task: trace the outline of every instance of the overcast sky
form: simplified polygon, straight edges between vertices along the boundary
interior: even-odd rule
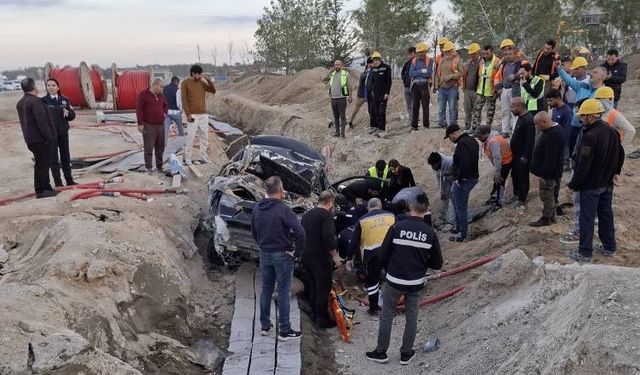
[[[110,66],[113,62],[122,67],[138,64],[165,63],[193,63],[196,59],[196,44],[200,44],[202,61],[212,62],[211,51],[215,47],[217,51],[217,61],[219,65],[229,60],[226,46],[229,39],[233,40],[237,50],[244,49],[245,44],[252,45],[256,22],[268,0],[60,0],[0,0],[0,70],[39,65],[51,62],[57,65],[76,65],[83,60],[90,64],[96,63],[104,67]],[[448,9],[447,0],[435,0],[434,13]],[[346,0],[347,8],[355,8],[362,0]],[[239,53],[235,53],[234,62],[239,60]]]

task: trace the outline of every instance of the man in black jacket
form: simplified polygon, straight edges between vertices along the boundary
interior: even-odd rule
[[[578,115],[583,125],[583,132],[582,139],[578,146],[576,166],[571,180],[568,185],[569,190],[580,192],[579,235],[580,239],[578,252],[571,251],[567,253],[568,257],[580,262],[591,262],[593,250],[593,236],[596,213],[598,218],[598,234],[603,246],[596,249],[604,256],[615,256],[616,246],[612,200],[614,185],[619,186],[618,179],[624,160],[624,152],[617,132],[600,118],[606,110],[597,99],[588,99],[580,107]]]
[[[380,196],[381,192],[380,181],[375,179],[370,178],[366,178],[363,180],[359,180],[351,183],[344,188],[341,192],[342,195],[350,201],[358,205],[366,204],[369,199]]]
[[[386,270],[386,283],[383,295],[383,308],[379,323],[378,343],[375,350],[366,353],[366,357],[372,361],[380,363],[388,362],[387,352],[389,345],[393,319],[396,314],[396,304],[401,295],[405,295],[405,315],[406,321],[400,354],[400,365],[408,365],[416,354],[413,348],[416,332],[420,298],[426,282],[426,272],[428,268],[435,269],[440,269],[443,262],[438,238],[433,228],[425,223],[424,217],[428,211],[429,203],[426,195],[422,194],[410,205],[411,211],[408,218],[390,227],[385,238],[378,257],[379,261]]]
[[[453,177],[454,181],[452,189],[452,203],[454,208],[456,225],[455,231],[455,235],[448,240],[462,243],[467,238],[468,220],[468,216],[467,212],[469,196],[471,191],[478,182],[479,174],[478,170],[479,148],[478,142],[466,133],[462,131],[458,125],[454,124],[449,126],[446,130],[445,139],[449,138],[456,146],[453,157]]]
[[[553,122],[550,116],[547,112],[539,112],[534,118],[535,125],[541,133],[533,151],[531,167],[531,173],[538,177],[539,185],[539,197],[543,204],[543,213],[541,218],[534,222],[529,223],[530,226],[536,227],[548,226],[556,222],[555,199],[554,194],[556,183],[561,179],[563,170],[564,142],[564,131],[560,125]]]
[[[260,298],[260,309],[261,335],[267,336],[273,326],[270,320],[270,308],[274,289],[277,284],[278,302],[278,321],[279,325],[278,340],[283,341],[300,338],[303,332],[292,330],[289,316],[291,285],[293,276],[294,258],[300,256],[305,244],[305,232],[292,210],[282,202],[284,192],[281,179],[277,176],[272,176],[265,181],[267,197],[259,202],[255,207],[252,214],[251,229],[252,236],[260,248],[260,268],[262,280],[262,288]]]
[[[607,59],[601,66],[607,70],[607,76],[604,82],[605,86],[611,87],[614,91],[614,108],[618,108],[619,101],[621,96],[621,86],[626,81],[627,75],[627,64],[623,62],[619,59],[619,52],[615,49],[610,49],[607,53]]]
[[[371,124],[370,134],[376,134],[383,137],[386,129],[386,109],[391,88],[392,80],[391,70],[390,66],[383,62],[379,52],[374,52],[371,57],[373,61],[372,66],[369,86],[371,95],[368,97],[371,119]]]
[[[511,140],[510,145],[513,154],[512,171],[513,190],[514,195],[504,203],[513,203],[513,208],[524,209],[529,190],[529,175],[534,144],[535,142],[535,128],[533,116],[527,109],[522,98],[518,97],[512,99],[511,106],[512,113],[517,116],[517,120]]]
[[[51,165],[51,143],[57,135],[55,127],[46,104],[37,96],[38,92],[35,82],[32,78],[26,78],[21,81],[21,85],[24,95],[18,102],[16,106],[23,136],[28,148],[33,154],[35,163],[34,168],[34,187],[37,198],[43,198],[56,196],[57,192],[53,190],[50,184],[49,173],[49,169]]]
[[[403,82],[404,90],[404,94],[405,102],[409,120],[408,122],[410,125],[412,121],[413,103],[413,97],[411,87],[411,77],[409,76],[409,72],[413,60],[416,56],[416,47],[412,46],[407,49],[407,60],[403,66],[401,73],[401,77]]]
[[[303,264],[308,274],[308,279],[307,287],[309,291],[309,298],[311,305],[311,319],[320,329],[332,328],[336,326],[335,322],[330,319],[328,312],[328,303],[332,280],[333,268],[341,266],[341,260],[337,251],[336,234],[333,216],[331,212],[334,204],[335,198],[331,191],[325,191],[320,194],[317,206],[309,211],[303,216],[301,224],[305,231],[305,250],[303,260]]]
[[[416,186],[415,180],[413,175],[411,169],[402,165],[397,161],[397,160],[393,159],[389,161],[389,170],[390,174],[389,187],[389,191],[387,196],[389,201],[393,200],[393,199],[399,191],[405,188],[412,187]]]

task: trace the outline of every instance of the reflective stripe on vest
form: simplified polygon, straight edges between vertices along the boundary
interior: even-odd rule
[[[369,172],[370,177],[379,178],[377,169],[374,165],[373,167],[369,168],[368,172]],[[381,179],[386,180],[388,175],[389,169],[388,165],[387,163],[383,172],[383,177],[382,175]]]
[[[347,81],[348,73],[346,70],[343,69],[339,72],[341,72],[341,84],[342,92],[343,96],[348,97],[349,95],[349,90],[347,85]],[[335,71],[330,74],[329,85],[329,94],[331,94],[332,84],[333,86],[333,80],[335,76],[336,72]]]
[[[406,280],[394,277],[388,273],[386,275],[386,280],[395,284],[409,286],[424,285],[426,281],[426,277],[414,280]]]
[[[493,85],[494,67],[497,60],[497,56],[493,55],[488,67],[486,67],[486,62],[484,61],[479,65],[478,70],[478,77],[479,81],[478,83],[477,94],[489,97],[493,96]]]
[[[530,86],[533,88],[539,83],[537,82],[542,81],[543,86],[541,91],[537,98],[533,98],[521,85],[521,96],[526,106],[528,111],[538,111],[538,100],[544,96],[544,89],[545,81],[538,76],[534,76],[531,81]]]

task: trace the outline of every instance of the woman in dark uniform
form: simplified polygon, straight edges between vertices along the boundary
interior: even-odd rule
[[[77,185],[72,176],[71,167],[71,161],[69,147],[69,138],[68,131],[70,127],[68,122],[75,119],[76,115],[68,99],[61,94],[59,84],[57,80],[51,78],[46,81],[47,93],[42,99],[48,107],[56,127],[57,135],[52,142],[51,149],[51,171],[56,188],[63,186],[60,171],[62,169],[67,186]]]

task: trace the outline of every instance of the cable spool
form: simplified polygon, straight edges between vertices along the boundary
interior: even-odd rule
[[[151,67],[147,70],[126,70],[118,72],[115,62],[112,66],[112,82],[114,101],[114,109],[119,110],[126,110],[135,109],[137,104],[137,98],[140,92],[146,89],[150,86],[153,75],[153,68]]]
[[[91,70],[85,62],[81,62],[78,68],[67,66],[63,68],[57,68],[51,63],[45,64],[45,79],[54,78],[59,82],[61,93],[67,97],[72,105],[78,107],[83,107],[96,108],[96,101],[105,101],[108,95],[106,87],[106,83],[103,79],[100,67],[93,64]]]

